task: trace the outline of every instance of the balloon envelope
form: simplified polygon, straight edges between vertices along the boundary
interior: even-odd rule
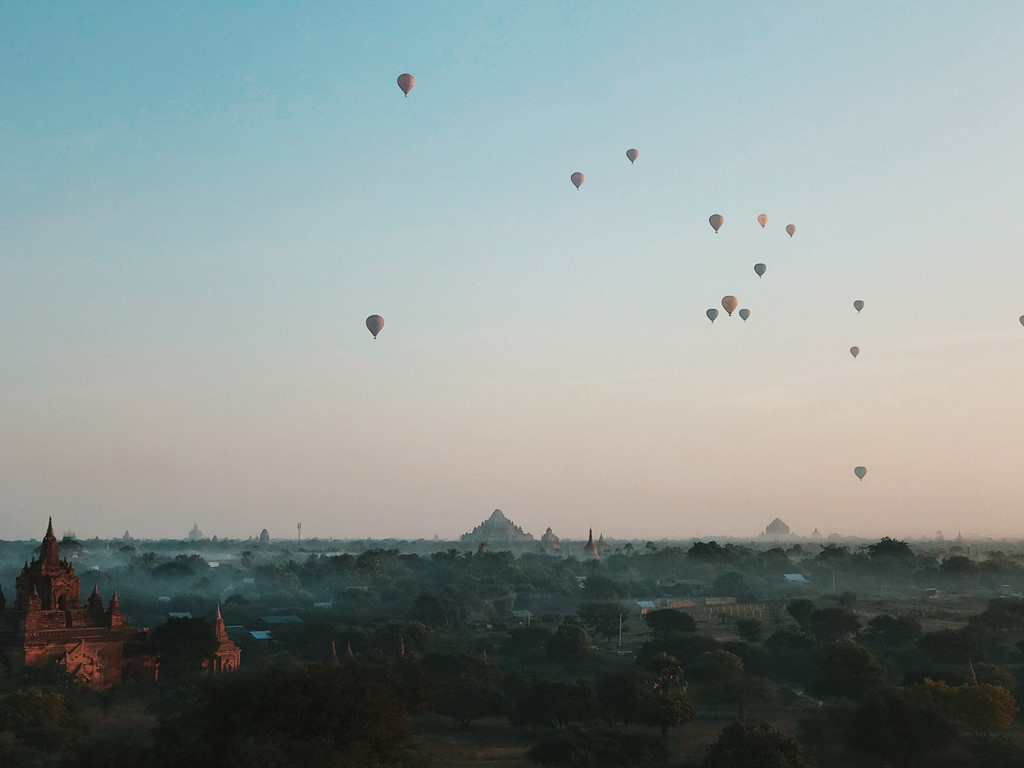
[[[714,308],[711,308],[706,311],[706,314],[709,319],[713,323],[718,316],[718,310]]]
[[[413,87],[415,83],[415,78],[411,74],[405,73],[396,78],[398,85],[405,95],[407,96],[409,92]]]
[[[859,314],[863,308],[864,308],[865,304],[864,300],[855,300],[853,304],[854,307]]]
[[[754,265],[754,270],[756,274],[760,277],[764,275],[766,271],[766,265],[763,263],[758,263]]]
[[[631,164],[635,162],[638,157],[638,152],[635,148],[631,148],[626,151],[626,157],[630,160]]]
[[[571,181],[578,190],[584,181],[584,174],[580,172],[574,172],[571,176]]]
[[[791,238],[794,235],[796,230],[796,226],[792,224],[788,224],[785,229]]]
[[[736,297],[731,295],[728,295],[722,298],[722,306],[731,317],[731,315],[738,305],[738,301]]]
[[[744,308],[739,310],[739,315],[745,323],[750,315],[750,309]]]
[[[867,471],[866,467],[862,466],[857,466],[854,470],[855,475],[861,480],[866,476]]]
[[[850,348],[850,352],[851,354],[855,359],[859,354],[860,350],[858,346],[854,346]]]
[[[714,214],[710,216],[709,221],[710,224],[717,234],[724,222],[724,217],[720,214]]]
[[[366,326],[375,339],[384,326],[384,319],[378,315],[370,315],[366,321]]]
[[[1020,321],[1023,326],[1024,324],[1024,316],[1023,314],[1020,318]]]
[[[763,229],[768,222],[769,218],[767,214],[761,213],[763,214],[758,215],[757,220]]]

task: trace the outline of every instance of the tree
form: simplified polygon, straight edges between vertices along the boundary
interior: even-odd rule
[[[920,637],[922,629],[920,622],[911,617],[882,614],[871,619],[868,626],[871,634],[884,644],[889,645],[900,645],[915,640]]]
[[[900,689],[897,693],[882,692],[856,709],[846,730],[846,743],[853,752],[875,756],[883,760],[898,762],[906,768],[919,759],[930,765],[925,759],[942,750],[957,736],[955,727],[933,702]]]
[[[737,722],[722,730],[717,740],[708,749],[704,765],[709,768],[813,768],[813,764],[804,754],[802,745],[791,735],[779,731],[764,721]]]
[[[689,614],[673,609],[660,609],[648,611],[644,616],[645,622],[650,630],[654,633],[655,637],[671,635],[679,633],[689,633],[696,632],[697,628],[696,621]]]
[[[473,720],[488,717],[499,717],[507,714],[509,710],[509,702],[501,691],[480,682],[460,681],[446,687],[436,697],[432,706],[434,712],[456,719],[462,729],[468,729]]]
[[[528,751],[527,756],[534,762],[545,765],[581,768],[596,766],[611,768],[633,768],[637,766],[661,765],[668,756],[668,751],[662,741],[643,733],[630,733],[606,728],[589,730],[575,726],[547,737]]]
[[[736,626],[737,632],[742,639],[748,642],[757,642],[761,640],[762,632],[762,624],[761,620],[752,618],[741,618],[736,621]]]
[[[201,618],[172,618],[154,630],[155,639],[160,653],[160,677],[171,679],[185,675],[200,673],[203,669],[204,662],[213,656],[218,646],[213,625]]]
[[[550,682],[535,685],[514,705],[510,714],[510,721],[514,727],[525,727],[534,726],[549,727],[555,730],[565,728],[570,722],[588,722],[597,718],[601,712],[593,690],[589,685],[560,682]]]
[[[556,629],[554,635],[546,642],[546,650],[549,657],[553,659],[570,660],[582,658],[590,649],[590,642],[584,626],[576,621],[566,620]]]
[[[809,628],[811,615],[815,610],[814,604],[811,600],[802,598],[791,601],[787,603],[786,608],[787,613],[793,618],[802,629],[806,630]]]
[[[577,611],[577,615],[586,627],[595,634],[603,636],[606,642],[611,642],[613,637],[617,635],[622,624],[621,619],[627,610],[619,603],[586,603]],[[623,627],[623,632],[628,632],[628,628]]]
[[[741,688],[744,677],[744,666],[742,660],[733,653],[723,650],[704,652],[690,669],[690,677],[698,686],[699,700],[711,706],[716,716],[720,705],[728,703],[738,703],[741,699]]]
[[[936,681],[926,678],[921,686],[913,686],[909,691],[929,697],[955,721],[960,723],[970,732],[983,736],[988,736],[995,730],[1005,730],[1011,723],[1019,710],[1013,696],[1007,689],[1000,686],[982,683],[950,686],[945,681]]]
[[[841,696],[854,699],[859,699],[870,693],[883,687],[888,675],[887,668],[870,650],[848,639],[837,641],[819,655],[818,662],[820,671],[812,686],[813,690],[820,694]]]
[[[816,610],[812,612],[809,621],[809,629],[819,642],[831,642],[855,634],[860,628],[860,621],[852,611],[846,608],[836,607]]]
[[[662,740],[667,740],[668,728],[687,722],[694,717],[694,707],[687,695],[686,688],[683,678],[683,669],[677,659],[663,652],[652,659],[639,680],[637,701],[638,721],[661,727]]]
[[[156,765],[168,768],[185,765],[215,765],[224,768],[284,768],[295,765],[322,765],[334,768],[359,768],[370,765],[402,765],[412,760],[412,738],[407,716],[408,696],[396,674],[398,668],[386,663],[368,662],[358,659],[345,659],[336,667],[318,665],[250,670],[204,678],[194,699],[164,716],[156,730]]]

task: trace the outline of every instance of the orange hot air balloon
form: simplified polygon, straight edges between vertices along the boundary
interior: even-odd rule
[[[706,311],[706,315],[712,323],[717,319],[719,313],[716,308],[710,308]]]
[[[724,222],[724,217],[720,214],[713,214],[709,219],[710,224],[716,233],[717,233],[722,226]]]
[[[785,229],[789,236],[792,238],[796,231],[796,226],[792,224],[788,224]]]
[[[397,79],[398,85],[405,95],[408,96],[408,94],[415,84],[415,79],[413,75],[407,73],[403,73]]]
[[[584,181],[584,174],[580,172],[574,172],[571,176],[571,181],[578,190]]]
[[[854,472],[858,479],[861,480],[866,476],[867,471],[866,467],[862,466],[858,466],[854,468]]]
[[[384,319],[378,315],[370,315],[366,321],[366,326],[375,339],[382,329],[384,325]]]
[[[769,218],[767,214],[761,213],[763,214],[758,215],[757,220],[763,229],[768,222]]]
[[[631,164],[635,162],[638,157],[638,152],[635,148],[631,148],[626,151],[626,157],[630,160]]]
[[[859,354],[860,352],[860,347],[854,346],[849,349],[851,354],[855,359]]]
[[[738,305],[738,301],[736,297],[731,295],[728,295],[722,298],[722,306],[730,317],[735,309]]]

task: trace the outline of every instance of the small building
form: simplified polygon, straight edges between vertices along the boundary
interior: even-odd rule
[[[262,631],[269,631],[281,626],[302,624],[303,620],[299,617],[292,615],[287,615],[283,616],[267,616],[259,617],[253,624],[255,630]]]
[[[802,574],[796,573],[791,573],[782,575],[784,579],[789,586],[801,587],[809,585],[810,581],[805,578]]]

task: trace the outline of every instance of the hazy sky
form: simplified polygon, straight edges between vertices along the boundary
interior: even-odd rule
[[[82,536],[183,536],[196,521],[209,536],[292,535],[351,537],[452,537],[469,530],[497,507],[531,533],[648,538],[755,534],[778,515],[798,533],[1023,535],[1024,465],[1024,193],[1024,4],[1017,2],[461,2],[0,3],[0,538],[40,537],[47,517]],[[752,317],[704,317],[730,293]],[[377,341],[363,324],[370,313],[387,320]],[[408,99],[394,82],[405,71],[417,77]],[[716,211],[726,218],[717,236],[707,222]],[[579,192],[568,180],[574,170],[587,174]]]

